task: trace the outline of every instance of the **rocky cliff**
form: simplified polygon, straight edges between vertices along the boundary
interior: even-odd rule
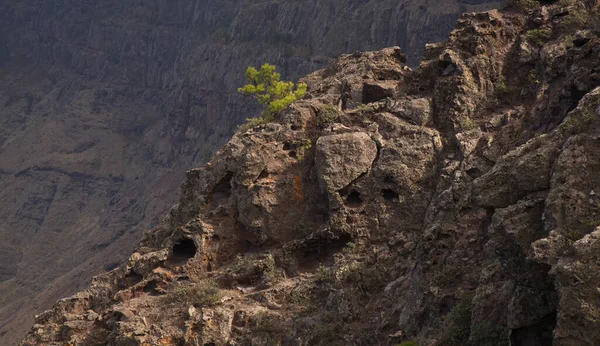
[[[206,162],[231,136],[237,124],[258,112],[254,105],[235,93],[247,66],[268,62],[278,65],[286,78],[291,80],[325,66],[334,56],[359,50],[376,49],[391,45],[401,45],[415,64],[426,42],[438,41],[448,34],[460,12],[494,7],[498,2],[450,0],[386,1],[281,1],[101,0],[4,0],[0,4],[0,200],[0,344],[15,344],[34,321],[30,317],[50,307],[55,300],[84,288],[93,274],[116,267],[128,257],[146,227],[153,227],[177,200],[177,190],[186,170]]]
[[[88,289],[58,302],[53,309],[41,314],[22,345],[378,345],[415,341],[422,345],[598,345],[600,222],[599,178],[600,162],[600,30],[596,2],[562,1],[543,5],[520,0],[507,9],[463,15],[446,42],[427,45],[423,61],[416,70],[405,66],[406,57],[399,48],[347,55],[303,79],[310,86],[307,96],[284,111],[279,121],[238,133],[204,167],[189,171],[181,189],[181,201],[165,220],[147,234],[125,265],[95,278]]]

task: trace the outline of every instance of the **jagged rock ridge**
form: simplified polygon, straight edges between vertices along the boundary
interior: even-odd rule
[[[126,265],[96,278],[89,289],[57,303],[54,308],[36,317],[37,323],[22,344],[35,345],[71,343],[84,345],[163,344],[216,345],[358,345],[393,344],[413,339],[423,345],[597,345],[600,341],[597,326],[600,238],[600,201],[598,195],[600,160],[600,29],[597,25],[598,8],[581,1],[562,1],[534,9],[510,9],[462,15],[447,42],[428,45],[420,67],[409,69],[399,48],[343,56],[327,67],[304,78],[310,93],[283,113],[279,121],[236,134],[205,167],[188,171],[180,203],[160,225],[148,233]]]
[[[354,1],[240,0],[218,1],[196,0],[5,0],[0,2],[0,269],[0,344],[17,344],[33,323],[33,315],[50,308],[56,300],[86,288],[92,275],[115,268],[127,258],[140,239],[143,230],[154,226],[178,199],[177,190],[187,170],[205,163],[230,139],[238,123],[259,113],[257,107],[237,93],[247,67],[269,62],[277,65],[286,79],[294,79],[323,67],[336,56],[349,52],[401,45],[415,64],[425,43],[445,38],[461,12],[493,8],[499,1],[426,0],[412,1]]]
[[[33,315],[50,308],[56,300],[86,288],[92,275],[115,268],[127,258],[140,239],[143,230],[154,226],[178,199],[177,192],[186,170],[209,161],[215,151],[227,142],[240,122],[259,113],[257,107],[235,91],[242,84],[245,68],[267,62],[276,64],[286,79],[295,79],[325,66],[333,57],[358,50],[370,50],[400,44],[415,64],[425,43],[445,38],[461,11],[493,8],[499,1],[426,0],[412,1],[385,1],[209,0],[61,0],[5,0],[0,2],[0,269],[0,345],[17,344],[33,323]]]

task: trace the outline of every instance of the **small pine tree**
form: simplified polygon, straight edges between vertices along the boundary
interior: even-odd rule
[[[306,83],[299,83],[294,90],[294,83],[290,81],[281,81],[280,74],[276,72],[276,66],[266,63],[261,66],[260,71],[253,67],[248,67],[244,76],[250,83],[237,90],[242,94],[256,98],[259,103],[266,106],[266,108],[262,115],[263,121],[271,121],[275,119],[283,109],[293,102],[303,97],[307,89]]]

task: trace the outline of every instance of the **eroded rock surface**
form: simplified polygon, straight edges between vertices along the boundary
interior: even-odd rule
[[[238,93],[246,68],[268,62],[277,66],[285,80],[293,80],[326,66],[341,54],[401,45],[410,64],[418,64],[425,43],[445,38],[462,12],[495,8],[502,0],[384,0],[380,1],[214,0],[4,0],[0,2],[0,292],[0,344],[17,344],[33,323],[33,315],[49,308],[61,297],[83,289],[94,274],[114,269],[130,255],[145,229],[154,227],[178,200],[178,188],[187,170],[205,163],[232,137],[237,125],[261,112],[253,100]],[[365,82],[365,89],[351,91],[368,100],[394,95],[394,81],[374,79]],[[250,202],[243,208],[254,221],[260,223]]]
[[[127,264],[97,278],[87,290],[58,302],[54,308],[36,317],[36,324],[21,345],[119,345],[123,344],[252,345],[393,345],[413,340],[422,345],[599,345],[598,310],[600,215],[598,188],[600,121],[600,39],[597,27],[581,13],[599,14],[588,2],[559,2],[535,9],[515,8],[463,15],[447,42],[429,46],[419,69],[409,69],[399,48],[342,56],[327,68],[304,77],[310,92],[281,114],[280,121],[237,133],[206,166],[188,171],[179,204],[159,226],[147,233]],[[568,60],[570,69],[553,69]]]

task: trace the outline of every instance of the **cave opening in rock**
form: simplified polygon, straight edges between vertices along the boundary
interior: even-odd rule
[[[133,286],[142,281],[143,280],[143,276],[138,274],[134,272],[129,272],[118,285],[120,289]]]
[[[213,200],[217,201],[227,199],[231,196],[231,189],[232,191],[231,183],[233,176],[233,172],[228,172],[225,177],[222,178],[217,185],[213,188],[212,192],[212,196]]]
[[[347,206],[352,207],[357,207],[361,205],[362,204],[362,200],[360,196],[360,193],[355,190],[354,190],[347,196],[346,201]]]
[[[143,292],[147,293],[152,296],[159,295],[162,293],[157,290],[158,286],[158,281],[156,280],[152,280],[148,282],[147,282],[143,288]]]
[[[392,97],[393,95],[392,91],[388,89],[384,88],[379,85],[375,84],[371,84],[365,83],[363,84],[362,97],[362,104],[366,104],[379,101],[384,99],[388,97]]]
[[[556,311],[550,314],[545,316],[538,322],[532,325],[512,330],[510,340],[512,346],[536,346],[553,345],[553,331],[556,325]]]
[[[394,191],[391,189],[383,189],[382,191],[382,195],[385,201],[395,202],[399,201],[399,194]]]
[[[193,240],[188,238],[183,238],[174,244],[172,250],[171,261],[173,264],[180,265],[184,264],[196,255],[197,249],[195,244]]]
[[[541,3],[539,4],[545,5],[549,5],[557,2],[560,0],[537,0]]]

